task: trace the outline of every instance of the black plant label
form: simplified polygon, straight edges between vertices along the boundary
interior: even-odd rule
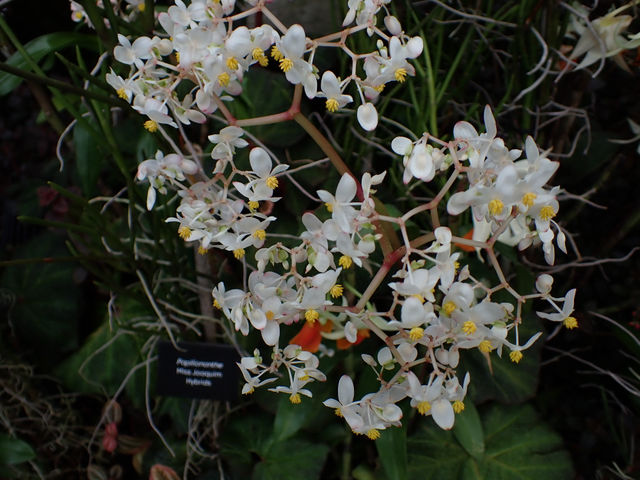
[[[171,342],[163,341],[158,344],[158,368],[157,393],[161,395],[202,399],[221,400],[236,400],[238,390],[238,368],[236,364],[239,360],[239,356],[234,348],[228,345],[184,342],[177,342],[178,350]]]

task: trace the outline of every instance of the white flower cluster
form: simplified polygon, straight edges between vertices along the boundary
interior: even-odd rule
[[[565,236],[554,219],[559,207],[556,197],[560,187],[544,188],[560,164],[548,159],[538,148],[530,135],[525,142],[526,159],[520,159],[521,150],[507,148],[503,140],[497,136],[496,123],[490,108],[486,106],[484,113],[485,133],[479,134],[469,122],[458,122],[453,129],[456,143],[455,159],[426,143],[427,135],[414,143],[404,137],[397,137],[392,144],[392,150],[404,156],[405,171],[403,178],[406,184],[413,177],[426,181],[432,180],[436,172],[445,170],[455,163],[456,169],[466,174],[469,186],[466,190],[453,193],[447,204],[448,214],[459,215],[471,206],[474,227],[473,240],[483,242],[500,229],[498,240],[523,250],[537,240],[542,242],[545,259],[550,264],[554,264],[555,254],[553,243],[554,237],[559,248],[566,253]]]
[[[124,0],[124,2],[117,0],[109,0],[111,5],[110,7],[117,16],[128,22],[133,20],[141,13],[145,11],[145,0]],[[84,23],[93,28],[94,27],[89,18],[84,8],[78,1],[70,0],[71,19],[77,23]],[[96,6],[101,9],[104,8],[104,4],[103,0],[96,0]],[[108,29],[110,25],[109,20],[105,18],[104,20],[104,24]]]
[[[461,350],[476,349],[486,356],[508,349],[510,361],[518,364],[541,331],[521,343],[518,332],[523,302],[537,298],[548,302],[554,313],[538,312],[539,316],[575,329],[578,321],[572,316],[575,290],[558,299],[550,295],[553,278],[542,274],[536,283],[537,293],[521,296],[506,282],[492,248],[496,239],[522,249],[541,241],[546,262],[554,263],[554,243],[565,252],[565,236],[554,219],[558,211],[557,187],[545,187],[559,166],[539,150],[531,136],[525,140],[524,151],[508,149],[498,133],[490,107],[484,111],[485,133],[479,134],[469,122],[456,123],[452,142],[445,143],[426,134],[416,141],[396,136],[390,148],[403,158],[403,181],[429,182],[452,167],[456,169],[434,200],[395,218],[377,212],[373,189],[383,183],[386,174],[342,175],[335,191],[319,190],[316,195],[325,206],[301,214],[302,231],[294,241],[267,243],[278,179],[288,168],[260,146],[248,151],[248,170],[236,157],[236,150],[249,146],[240,127],[231,125],[208,137],[215,166],[209,179],[195,160],[161,152],[140,164],[136,178],[149,181],[147,209],[153,209],[158,192],[166,195],[168,185],[177,189],[181,200],[175,215],[165,221],[179,223],[178,233],[185,241],[197,243],[201,254],[212,248],[228,250],[252,270],[243,288],[230,289],[221,281],[212,290],[213,304],[242,336],[258,331],[265,346],[271,350],[270,362],[264,362],[258,349],[238,363],[245,381],[242,392],[249,395],[258,387],[283,379],[286,383],[270,390],[288,394],[292,404],[311,394],[308,384],[326,379],[315,353],[333,354],[326,344],[335,340],[337,349],[356,345],[372,333],[384,342],[375,355],[363,354],[361,359],[374,370],[381,387],[355,401],[353,380],[345,374],[338,383],[338,398],[324,402],[343,417],[353,432],[377,439],[381,430],[401,424],[402,412],[397,403],[405,399],[423,415],[430,415],[441,428],[450,429],[461,410],[470,380],[468,372],[461,383],[457,374]],[[263,0],[254,1],[248,10],[234,14],[235,1],[193,0],[188,5],[177,0],[157,18],[170,38],[140,37],[132,42],[120,35],[114,58],[132,67],[128,79],[109,73],[106,80],[142,114],[148,116],[147,129],[206,121],[209,114],[225,105],[221,101],[241,92],[242,77],[253,64],[266,65],[272,57],[291,84],[302,86],[309,98],[322,97],[328,110],[335,111],[354,101],[344,90],[353,81],[362,101],[356,116],[365,129],[375,129],[378,117],[372,102],[387,84],[415,73],[408,61],[422,53],[422,39],[405,36],[395,17],[385,16],[386,34],[376,27],[376,15],[390,0],[349,0],[344,26],[357,24],[337,34],[310,41],[299,24],[279,32],[267,24],[252,29],[232,23],[258,11],[273,19]],[[352,74],[342,81],[331,71],[323,72],[318,92],[318,72],[312,61],[318,47],[341,47],[353,60]],[[456,245],[486,250],[502,284],[491,288],[472,275]],[[440,225],[438,209],[458,179],[458,188],[449,197],[445,208],[451,217],[471,209],[474,226],[472,238],[456,237],[448,227]],[[349,284],[343,277],[353,265],[373,273],[375,263],[369,259],[380,243],[385,258],[367,286]],[[364,30],[379,37],[376,52],[356,55],[345,46],[346,35]],[[407,221],[429,209],[433,229],[417,239],[409,239]],[[370,299],[390,273],[394,280],[387,284],[390,303],[380,311]],[[494,302],[491,296],[504,288],[512,294],[517,304]],[[382,224],[398,231],[400,246],[393,247]],[[187,79],[194,87],[180,99],[176,87]],[[365,78],[358,77],[356,62],[362,59]],[[429,371],[418,376],[416,367],[429,364]],[[255,265],[244,249],[255,248]],[[289,332],[294,329],[301,331],[291,339]],[[347,287],[357,299],[346,294]]]
[[[387,15],[385,22],[391,37],[376,27],[375,15],[388,1],[349,1],[350,10],[345,22],[350,23],[358,11],[356,27],[314,40],[308,39],[302,26],[294,24],[280,33],[267,24],[252,28],[244,26],[233,27],[233,22],[257,12],[269,13],[264,0],[251,2],[255,6],[232,15],[236,1],[193,0],[188,6],[181,0],[175,0],[175,4],[159,14],[158,19],[167,37],[138,37],[132,44],[124,35],[119,35],[119,44],[114,50],[114,56],[120,62],[131,66],[130,76],[123,78],[111,71],[106,80],[124,100],[133,101],[134,108],[150,119],[146,126],[153,131],[159,123],[177,127],[176,121],[186,124],[191,122],[204,123],[207,115],[217,110],[223,101],[241,93],[243,76],[252,65],[267,66],[270,55],[292,85],[302,85],[308,98],[326,98],[326,110],[334,112],[352,102],[353,98],[344,92],[353,81],[360,96],[358,118],[363,128],[373,131],[379,119],[373,103],[388,82],[404,82],[407,75],[414,75],[415,71],[408,61],[420,55],[423,47],[422,38],[405,36],[396,18]],[[318,90],[319,71],[312,61],[319,47],[342,48],[352,59],[351,75],[341,81],[331,70],[323,72]],[[365,28],[381,37],[376,51],[357,54],[346,48],[344,34],[351,34]],[[180,99],[177,87],[185,80],[193,83],[193,88]],[[357,65],[361,59],[366,76],[361,79]]]

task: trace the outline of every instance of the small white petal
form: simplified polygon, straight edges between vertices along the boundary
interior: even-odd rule
[[[453,408],[450,402],[444,399],[438,399],[432,403],[432,407],[431,412],[434,420],[439,427],[445,430],[449,430],[453,427],[455,416]]]
[[[378,122],[378,115],[375,106],[371,103],[367,102],[367,103],[360,105],[357,110],[357,118],[359,122],[363,129],[370,131],[374,130],[377,126]]]

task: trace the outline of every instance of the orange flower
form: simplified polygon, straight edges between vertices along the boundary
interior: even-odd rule
[[[321,333],[329,331],[333,328],[331,322],[327,322],[323,325],[318,321],[313,322],[313,323],[305,321],[301,329],[296,336],[293,337],[289,342],[289,344],[295,344],[300,346],[304,350],[312,353],[316,353],[322,340]]]
[[[370,331],[367,329],[359,329],[357,333],[356,341],[354,343],[350,343],[346,338],[337,339],[336,344],[337,348],[341,350],[347,349],[358,344],[370,336]]]
[[[454,242],[455,245],[462,250],[468,252],[473,252],[475,251],[475,247],[469,245],[465,245],[458,243]],[[467,232],[464,236],[463,238],[465,239],[472,240],[474,231],[473,228]]]

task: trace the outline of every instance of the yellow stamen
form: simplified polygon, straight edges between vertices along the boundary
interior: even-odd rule
[[[430,403],[426,401],[421,401],[423,402],[418,403],[417,407],[418,411],[421,415],[425,415],[430,411],[431,407]]]
[[[218,309],[221,309],[222,308],[220,303],[219,303],[217,299],[214,299],[213,304],[214,307]]]
[[[527,207],[531,207],[537,197],[536,193],[528,192],[522,197],[522,203]]]
[[[252,50],[252,57],[254,60],[258,60],[262,57],[264,56],[264,52],[261,48],[257,47]]]
[[[398,68],[394,73],[395,80],[401,83],[405,81],[407,74],[407,70],[404,68]]]
[[[548,205],[543,207],[542,207],[539,214],[540,218],[544,221],[550,220],[552,218],[556,215],[556,213],[552,207]]]
[[[490,201],[488,205],[489,213],[494,216],[499,215],[501,214],[504,208],[504,206],[503,202],[499,199],[494,199]]]
[[[191,230],[188,226],[184,225],[183,225],[179,227],[178,232],[179,236],[184,240],[188,240],[190,238],[191,234]]]
[[[249,387],[251,388],[248,391],[244,392],[245,395],[249,395],[253,393],[254,393],[254,389],[253,387]]]
[[[260,239],[258,240],[263,240],[266,238],[266,234],[265,230],[261,229],[259,229],[252,233],[253,237]]]
[[[148,120],[144,122],[144,128],[148,131],[152,133],[156,132],[158,129],[158,124],[153,120]]]
[[[343,286],[340,284],[335,284],[330,290],[329,292],[331,296],[331,297],[335,298],[339,297],[343,295]]]
[[[380,432],[376,429],[370,429],[366,434],[369,439],[374,440],[378,439],[380,436]]]
[[[278,180],[276,177],[272,176],[271,176],[266,179],[266,186],[272,190],[277,188],[278,186]]]
[[[290,402],[293,404],[300,404],[301,402],[301,398],[299,394],[297,392],[296,394],[292,394],[289,398]]]
[[[575,317],[568,317],[563,321],[563,325],[568,329],[573,329],[578,327],[578,323]]]
[[[339,408],[335,408],[334,413],[335,415],[339,417],[343,417],[343,415],[340,408],[338,407]]]
[[[128,99],[126,92],[124,88],[121,88],[117,90],[117,93],[120,98],[125,100],[129,100]]]
[[[278,48],[278,47],[274,45],[271,49],[271,56],[277,61],[279,61],[284,58],[283,54],[281,52]]]
[[[412,294],[411,297],[416,298],[422,303],[426,302],[425,301],[425,299],[422,295],[418,294]]]
[[[259,65],[263,67],[265,67],[267,66],[269,61],[267,56],[263,55],[258,60]]]
[[[381,85],[374,87],[375,90],[380,93],[385,89],[385,84],[381,84]]]
[[[326,100],[326,107],[327,111],[331,112],[335,112],[339,109],[339,104],[337,100],[333,98],[331,98]]]
[[[348,269],[352,266],[353,262],[353,261],[350,256],[342,255],[339,260],[338,262],[341,267],[345,269],[345,270]]]
[[[243,258],[245,254],[245,250],[242,248],[237,249],[233,250],[233,254],[235,258],[239,260],[239,259]]]
[[[178,52],[175,53],[177,63],[180,63],[180,53]]]
[[[137,8],[140,12],[144,12],[145,10],[145,4],[143,3],[141,3],[137,5]]]
[[[455,413],[460,413],[465,410],[465,406],[463,402],[459,400],[455,400],[453,404],[453,409]]]
[[[491,344],[488,340],[484,340],[478,345],[478,349],[483,353],[490,353],[493,349],[492,345]]]
[[[409,337],[411,341],[416,341],[422,338],[424,334],[424,329],[420,327],[413,327],[410,331],[409,333]]]
[[[224,87],[226,87],[230,82],[230,76],[227,72],[223,72],[218,75],[217,79],[220,85]]]
[[[231,70],[237,70],[239,65],[237,60],[233,57],[229,57],[226,61],[226,66]]]
[[[331,213],[333,212],[333,205],[331,203],[327,202],[325,202],[325,205],[328,211]]]
[[[284,58],[279,61],[279,63],[280,69],[285,73],[289,71],[293,68],[293,61],[288,58]]]
[[[72,15],[72,19],[77,22],[81,21],[83,18],[83,13],[80,11],[74,11]]]
[[[249,201],[248,204],[249,209],[252,211],[254,211],[258,209],[259,207],[259,202],[257,201]]]
[[[274,312],[270,311],[265,312],[265,315],[268,321],[272,321],[275,316]]]
[[[509,355],[511,361],[514,363],[518,364],[521,360],[523,358],[523,354],[519,351],[517,350],[513,350],[515,351],[511,351]]]
[[[467,335],[471,335],[477,330],[477,326],[474,322],[469,320],[469,321],[464,322],[462,329],[463,332]]]
[[[305,312],[305,317],[306,321],[312,324],[313,323],[319,318],[319,313],[314,309],[310,309]]]
[[[455,303],[452,301],[447,301],[443,306],[443,311],[445,315],[450,316],[457,307]]]
[[[200,255],[204,255],[208,253],[208,249],[203,247],[204,246],[199,246],[198,251],[198,252]]]

